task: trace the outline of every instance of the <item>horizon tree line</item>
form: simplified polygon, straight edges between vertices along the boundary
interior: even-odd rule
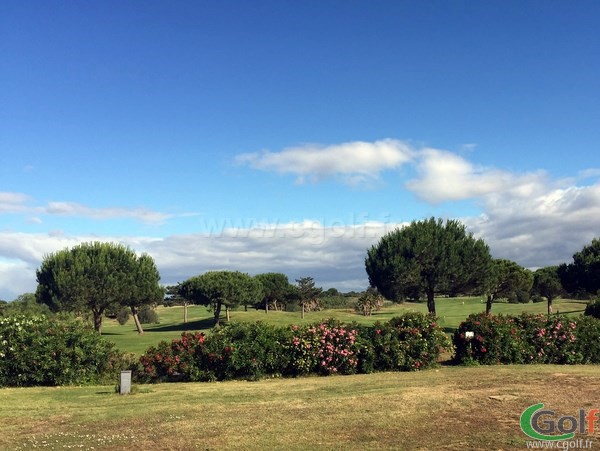
[[[467,232],[465,225],[456,220],[443,221],[432,217],[389,232],[367,251],[365,266],[371,287],[393,302],[426,298],[429,314],[436,315],[435,296],[482,295],[486,296],[486,312],[490,313],[493,303],[501,298],[526,302],[533,293],[548,300],[548,313],[552,313],[552,301],[566,292],[582,297],[595,296],[600,288],[600,239],[596,238],[573,256],[573,262],[541,268],[533,272],[509,260],[492,258],[487,243]],[[219,324],[222,308],[228,314],[230,309],[239,305],[270,309],[278,309],[290,302],[299,304],[303,315],[305,311],[319,309],[323,290],[317,287],[312,277],[296,278],[296,285],[290,283],[285,274],[272,272],[253,276],[237,271],[209,271],[169,287],[160,286],[160,275],[152,257],[147,254],[138,255],[127,246],[108,242],[91,242],[82,244],[47,255],[36,272],[37,288],[34,301],[54,312],[92,313],[94,328],[100,333],[104,314],[110,306],[119,305],[130,309],[139,333],[144,333],[136,314],[142,306],[161,303],[167,298],[184,305],[197,304],[210,306],[214,313],[215,325]],[[0,300],[0,314],[8,309],[8,303]]]

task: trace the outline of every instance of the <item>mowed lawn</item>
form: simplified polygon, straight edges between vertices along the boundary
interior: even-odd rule
[[[537,366],[443,367],[419,372],[265,380],[257,382],[236,381],[217,383],[180,383],[134,386],[134,394],[119,397],[110,386],[48,388],[12,388],[0,390],[0,450],[38,449],[133,450],[218,450],[237,449],[260,450],[376,450],[384,449],[423,450],[437,449],[476,450],[525,449],[525,436],[519,428],[519,417],[527,407],[540,402],[560,415],[577,416],[579,409],[599,408],[600,368],[596,366]],[[598,445],[599,435],[597,431],[594,435],[577,434],[576,438],[591,439]]]
[[[149,346],[157,344],[160,340],[170,340],[179,337],[183,331],[200,331],[209,332],[213,324],[212,313],[204,306],[188,306],[188,322],[183,324],[183,307],[159,307],[157,311],[159,316],[160,324],[144,325],[145,335],[138,335],[132,320],[122,326],[114,320],[104,318],[103,334],[107,339],[113,341],[120,350],[141,355]],[[291,312],[271,311],[267,314],[263,311],[239,309],[231,312],[231,321],[261,321],[279,326],[308,324],[331,318],[335,318],[348,323],[353,321],[364,324],[371,324],[377,321],[386,321],[407,311],[427,312],[426,303],[391,304],[367,318],[349,309],[335,309],[306,313],[304,320],[300,318],[300,312]],[[435,300],[440,324],[447,332],[451,333],[469,314],[485,311],[485,303],[479,296],[458,298],[442,298]],[[521,304],[495,303],[491,312],[498,314],[543,313],[547,312],[547,303]],[[577,316],[584,311],[586,303],[572,300],[556,300],[553,311]]]

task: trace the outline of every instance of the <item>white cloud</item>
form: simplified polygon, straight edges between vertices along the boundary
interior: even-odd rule
[[[491,246],[494,256],[514,260],[527,267],[542,267],[570,261],[573,253],[578,251],[595,237],[600,236],[597,224],[600,213],[600,183],[588,186],[573,186],[566,188],[554,188],[550,182],[544,189],[540,185],[527,196],[518,191],[508,190],[483,199],[484,214],[476,218],[464,218],[465,222]]]
[[[33,234],[0,232],[0,257],[8,261],[6,271],[17,272],[30,283],[25,286],[18,284],[18,291],[8,278],[0,278],[0,298],[12,299],[22,292],[35,290],[35,272],[44,255],[87,241],[97,240],[119,242],[130,246],[139,253],[146,252],[153,256],[161,273],[163,284],[175,283],[206,271],[222,269],[239,270],[253,274],[272,271],[283,272],[289,275],[291,281],[302,276],[312,276],[319,283],[351,289],[364,288],[368,284],[364,268],[364,259],[367,249],[385,233],[400,225],[378,222],[346,226],[327,226],[315,221],[304,221],[299,223],[267,224],[250,228],[229,228],[218,234],[201,233],[184,235],[174,235],[163,238],[133,237],[71,237],[60,234]]]
[[[465,223],[488,243],[495,257],[511,259],[527,267],[541,267],[570,261],[573,254],[599,235],[597,223],[600,216],[600,181],[586,185],[577,185],[582,181],[598,177],[598,169],[583,170],[573,178],[553,179],[543,170],[524,173],[516,173],[491,167],[478,166],[463,157],[444,150],[425,148],[409,153],[418,175],[406,183],[406,187],[422,199],[433,204],[454,200],[475,199],[482,210],[482,214],[477,217],[461,218]]]
[[[582,179],[595,178],[599,178],[600,176],[600,168],[590,168],[579,172],[578,176]]]
[[[600,182],[583,186],[576,185],[577,180],[589,179],[597,174],[596,170],[586,170],[571,179],[553,179],[543,171],[539,171],[519,174],[493,168],[479,167],[464,158],[447,151],[431,149],[420,150],[417,162],[418,177],[408,182],[405,186],[419,197],[430,203],[467,199],[475,199],[482,210],[482,215],[474,218],[462,218],[466,224],[489,244],[494,256],[513,260],[527,267],[541,267],[570,261],[572,255],[599,234],[597,222],[600,217]]]
[[[0,214],[9,214],[22,213],[31,215],[26,220],[31,223],[43,223],[41,216],[45,215],[56,216],[72,216],[85,217],[98,220],[129,218],[148,224],[159,224],[177,215],[150,210],[145,208],[131,208],[117,207],[95,208],[73,202],[61,201],[50,201],[45,206],[37,205],[29,205],[32,201],[31,197],[22,193],[4,192],[0,192]],[[189,216],[194,215],[194,213],[186,213],[176,216]]]
[[[569,179],[554,180],[545,172],[514,173],[495,168],[477,166],[465,158],[447,151],[432,149],[413,150],[398,141],[379,141],[375,143],[352,143],[322,148],[306,147],[285,150],[279,153],[248,154],[238,157],[239,162],[253,167],[317,179],[332,176],[373,180],[385,169],[396,168],[407,162],[416,165],[417,176],[406,185],[422,199],[432,203],[472,198],[476,200],[482,212],[479,216],[459,218],[476,234],[489,244],[494,257],[511,259],[526,267],[541,267],[570,261],[572,255],[598,235],[598,219],[600,215],[600,181],[595,179],[598,170],[586,170]],[[363,262],[367,249],[385,233],[402,224],[360,221],[352,225],[330,224],[312,220],[288,223],[264,223],[240,219],[237,224],[230,222],[205,224],[207,232],[168,236],[160,238],[104,236],[68,236],[63,233],[33,234],[0,231],[0,298],[11,299],[22,292],[35,290],[35,271],[45,254],[86,241],[96,240],[122,242],[139,252],[147,252],[154,257],[165,283],[170,284],[213,269],[235,269],[253,274],[270,271],[282,271],[292,279],[310,275],[321,285],[346,290],[363,288],[368,284]],[[98,219],[127,217],[154,224],[169,219],[170,215],[143,209],[105,208],[96,209],[71,202],[51,202],[43,207],[29,207],[30,197],[19,193],[0,193],[0,212],[24,212],[35,218],[46,215],[82,216]],[[593,180],[588,185],[577,185],[584,180]]]
[[[0,261],[0,300],[10,301],[14,299],[20,294],[27,292],[33,292],[35,289],[35,284],[32,284],[32,273],[35,280],[35,270],[24,262],[16,261]]]
[[[119,242],[130,246],[138,252],[146,252],[153,256],[161,272],[163,284],[171,284],[210,270],[223,269],[240,270],[253,274],[270,271],[280,271],[287,274],[291,281],[302,276],[312,276],[322,286],[347,290],[365,288],[368,282],[364,267],[364,259],[368,248],[377,242],[382,235],[404,224],[387,223],[372,221],[345,226],[307,220],[299,222],[270,224],[258,223],[244,227],[221,225],[210,232],[167,236],[162,238],[103,236],[68,236],[62,233],[36,234],[0,232],[0,298],[11,299],[23,292],[35,290],[35,271],[44,255],[82,242],[95,240]],[[570,261],[572,254],[580,249],[598,234],[597,220],[600,216],[600,184],[557,188],[545,177],[532,176],[528,184],[524,182],[516,189],[509,187],[496,193],[482,196],[483,215],[475,217],[459,218],[478,236],[482,237],[490,246],[494,257],[511,259],[526,267],[539,267]]]
[[[51,215],[70,216],[79,216],[102,220],[106,219],[129,218],[138,220],[144,223],[160,223],[174,216],[173,215],[150,210],[143,208],[138,208],[130,209],[118,207],[100,208],[93,208],[80,204],[72,202],[49,202],[47,206],[37,208],[40,212]]]
[[[31,199],[27,195],[22,193],[6,192],[0,192],[0,213],[16,213],[26,211],[27,208],[26,203]]]
[[[494,168],[478,167],[462,157],[447,151],[435,149],[424,149],[419,152],[416,168],[418,177],[406,183],[407,188],[412,191],[420,198],[431,203],[438,203],[451,200],[459,200],[480,197],[509,189],[524,190],[535,188],[533,184],[538,178],[543,177],[543,173],[527,174],[519,176]]]
[[[307,178],[311,181],[317,181],[334,176],[339,176],[348,184],[359,184],[377,179],[381,171],[399,167],[413,158],[414,151],[407,144],[397,140],[387,139],[373,142],[350,142],[331,146],[308,145],[285,149],[279,152],[246,153],[236,156],[236,162],[256,169],[284,174],[294,174],[298,176],[297,182],[301,183],[305,182]]]

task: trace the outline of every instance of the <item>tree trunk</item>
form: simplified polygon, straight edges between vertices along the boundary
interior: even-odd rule
[[[247,308],[247,304],[245,304],[244,306],[244,310],[246,313],[248,309]]]
[[[186,323],[188,322],[188,303],[186,302],[185,301],[183,305],[184,307],[184,318],[183,322]]]
[[[427,301],[428,311],[430,315],[435,316],[436,314],[436,309],[434,297],[434,291],[432,288],[428,288],[427,291]]]
[[[552,313],[552,298],[550,297],[548,297],[548,315],[551,315]]]
[[[269,308],[269,302],[267,299],[265,302],[265,314],[268,314]]]
[[[489,294],[487,295],[486,306],[486,315],[488,315],[489,316],[491,312],[493,300],[493,295]]]
[[[226,321],[229,322],[230,320],[230,310],[228,306],[226,306]]]
[[[138,334],[143,335],[144,333],[140,320],[139,321],[138,311],[137,307],[131,306],[131,309],[134,320]]]
[[[301,318],[304,319],[305,311],[305,305],[303,301],[301,304]]]
[[[220,318],[221,308],[222,306],[220,301],[216,303],[214,315],[215,323],[215,327],[217,327],[217,329],[220,325]]]
[[[102,318],[104,309],[99,310],[93,309],[92,308],[93,315],[94,327],[95,331],[99,333],[101,336]]]

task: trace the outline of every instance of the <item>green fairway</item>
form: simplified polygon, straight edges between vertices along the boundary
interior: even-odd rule
[[[524,449],[526,437],[519,428],[519,415],[530,405],[542,403],[562,415],[574,415],[581,409],[597,408],[597,391],[600,386],[598,366],[538,366],[447,367],[419,372],[265,380],[257,382],[236,381],[217,383],[164,384],[135,386],[132,395],[118,396],[110,386],[48,388],[12,388],[0,390],[0,449],[81,449],[92,450],[162,449],[166,450],[275,449],[297,450],[316,449],[362,450],[367,449]],[[577,434],[577,438],[600,439],[597,431],[594,435]]]
[[[145,325],[145,335],[138,335],[132,320],[122,326],[114,320],[104,319],[103,335],[115,343],[120,350],[141,354],[150,346],[162,341],[180,337],[182,331],[211,331],[213,314],[204,306],[188,306],[188,323],[183,324],[183,307],[159,307],[157,310],[161,324]],[[391,304],[369,317],[362,316],[350,309],[335,309],[306,313],[304,320],[300,318],[300,312],[291,312],[271,311],[267,314],[263,311],[239,309],[231,312],[231,321],[262,321],[279,326],[314,323],[328,318],[336,318],[345,322],[355,322],[369,325],[377,321],[386,321],[407,311],[427,312],[426,303],[405,303],[403,304]],[[485,311],[485,304],[481,297],[460,297],[456,298],[438,298],[436,304],[440,324],[448,333],[456,328],[469,314]],[[496,314],[545,313],[548,305],[544,302],[523,304],[495,303],[491,312]],[[555,300],[553,311],[568,314],[581,314],[585,308],[585,302],[569,300]]]

